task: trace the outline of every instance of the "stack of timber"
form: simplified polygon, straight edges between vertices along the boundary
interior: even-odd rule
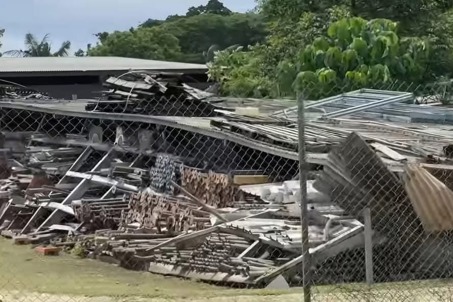
[[[161,116],[216,116],[215,107],[203,99],[207,97],[204,92],[188,86],[181,80],[182,74],[133,72],[120,77],[109,77],[103,85],[108,89],[100,100],[91,102],[87,104],[85,110],[91,111],[126,113]]]
[[[100,229],[117,229],[126,210],[128,210],[128,204],[124,196],[120,198],[90,199],[84,199],[73,201],[72,204],[76,220],[83,223],[86,230],[86,232],[94,231]]]
[[[191,230],[199,230],[210,226],[210,221],[209,212],[204,211],[183,197],[177,197],[156,193],[149,187],[141,192],[131,195],[129,203],[129,211],[127,214],[124,225],[132,225],[137,224],[138,228],[162,234],[163,233],[185,232]]]
[[[219,208],[224,208],[232,206],[237,201],[245,200],[248,197],[235,185],[234,185],[232,177],[226,174],[217,173],[210,171],[202,171],[191,168],[185,167],[182,172],[182,186],[184,187],[196,197],[203,201],[205,204]]]

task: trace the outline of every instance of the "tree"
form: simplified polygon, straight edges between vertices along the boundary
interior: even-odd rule
[[[384,19],[376,19],[369,21],[357,17],[339,20],[330,25],[325,36],[319,36],[313,42],[300,52],[295,63],[288,60],[281,63],[280,81],[287,87],[292,84],[299,91],[309,90],[312,94],[308,97],[315,98],[341,92],[335,90],[336,87],[350,90],[365,87],[371,87],[395,80],[407,81],[411,83],[421,83],[425,78],[428,67],[429,49],[428,43],[419,38],[400,38],[397,33],[397,23]]]
[[[4,53],[4,54],[12,56],[25,57],[48,57],[52,56],[59,57],[67,56],[70,48],[72,44],[68,41],[63,42],[59,49],[54,52],[52,52],[48,34],[45,35],[41,41],[38,41],[36,37],[33,34],[29,33],[25,37],[25,44],[26,50],[11,50]]]
[[[85,55],[85,51],[84,51],[81,49],[80,49],[73,54],[77,57],[84,57]]]
[[[438,77],[448,76],[453,73],[453,0],[398,0],[394,1],[384,0],[369,1],[361,0],[289,0],[285,1],[275,0],[258,0],[257,10],[267,22],[269,33],[264,42],[252,48],[234,52],[221,52],[216,54],[214,61],[210,65],[209,75],[221,83],[221,90],[226,94],[244,95],[248,96],[268,92],[270,97],[295,96],[295,88],[301,88],[304,81],[312,80],[335,81],[335,83],[327,83],[325,87],[339,85],[360,86],[364,79],[369,83],[394,79],[420,83],[435,81]],[[398,55],[392,57],[394,61],[368,62],[371,73],[363,78],[364,70],[337,70],[324,66],[314,69],[303,69],[302,66],[309,57],[313,56],[322,61],[322,50],[318,49],[303,59],[303,52],[309,47],[313,47],[319,36],[327,37],[328,47],[334,47],[328,35],[328,30],[332,24],[343,19],[349,19],[355,16],[364,17],[368,20],[391,16],[392,20],[398,24],[394,32],[398,39]],[[367,44],[373,50],[381,46]],[[389,39],[377,35],[380,40]],[[341,54],[348,49],[340,48]],[[371,75],[378,76],[374,81]],[[358,61],[365,59],[359,56]],[[415,49],[418,54],[413,56]],[[246,88],[243,83],[249,83]],[[250,64],[251,59],[254,63]]]
[[[272,81],[267,77],[262,75],[262,64],[261,57],[254,55],[259,52],[252,48],[251,51],[244,51],[241,46],[236,48],[229,48],[217,53],[213,62],[208,63],[209,70],[208,74],[210,78],[215,80],[221,84],[221,93],[235,96],[254,97],[263,97],[271,95],[272,91]]]
[[[291,64],[296,64],[295,59],[302,48],[313,42],[316,37],[327,32],[328,25],[343,18],[350,16],[348,10],[342,7],[334,7],[319,14],[308,12],[298,16],[297,20],[282,26],[286,19],[280,23],[270,22],[269,29],[270,33],[264,42],[248,49],[233,51],[223,51],[217,54],[214,59],[209,65],[209,72],[210,78],[221,83],[221,91],[226,94],[233,94],[239,96],[257,97],[261,95],[274,97],[278,97],[295,94],[292,84],[297,74],[294,70],[292,75],[282,72],[282,62],[295,61]],[[276,81],[276,74],[281,79],[281,83]],[[283,82],[284,77],[288,78]]]
[[[246,47],[264,41],[267,32],[263,18],[259,15],[253,14],[241,14],[237,13],[226,16],[215,14],[208,13],[199,15],[177,19],[173,21],[163,23],[160,27],[178,38],[183,55],[180,59],[185,62],[204,63],[205,59],[203,53],[213,45],[217,45],[219,49],[224,49],[232,45],[240,45]]]
[[[102,43],[108,38],[109,34],[108,32],[100,32],[96,34],[93,35],[96,36],[101,43]]]
[[[267,27],[264,19],[261,15],[254,13],[234,13],[218,0],[209,0],[206,5],[189,8],[185,16],[175,15],[168,16],[165,21],[149,19],[140,25],[139,28],[152,28],[156,27],[161,28],[179,39],[182,55],[179,59],[184,62],[199,63],[204,63],[213,59],[214,47],[218,49],[224,49],[233,45],[241,45],[245,47],[264,41],[267,34]]]
[[[177,60],[180,56],[179,40],[173,35],[158,27],[154,27],[152,28],[140,28],[133,31],[115,32],[107,35],[102,42],[88,51],[88,55],[93,56],[116,56],[147,59],[162,60]]]
[[[164,21],[160,20],[153,19],[149,19],[147,20],[140,25],[139,27],[145,27],[149,28],[161,25]]]
[[[279,45],[276,41],[268,40],[266,45],[254,47],[249,51],[221,52],[217,54],[213,63],[209,64],[209,76],[222,84],[221,91],[227,94],[249,96],[264,95],[274,97],[294,95],[297,90],[302,91],[309,89],[311,94],[309,96],[315,98],[338,92],[333,88],[351,89],[385,83],[394,80],[399,80],[418,83],[432,80],[429,61],[430,55],[429,43],[422,38],[405,38],[397,35],[397,24],[393,21],[382,19],[367,21],[361,18],[345,18],[332,22],[323,22],[322,26],[313,26],[317,18],[312,18],[312,13],[305,13],[301,19],[306,21],[306,29],[302,30],[303,37],[296,39],[300,44],[298,51],[296,46],[289,52],[277,55],[274,48]],[[326,29],[324,24],[329,24]]]
[[[186,14],[187,17],[205,14],[229,15],[232,14],[232,11],[226,7],[225,7],[223,3],[218,0],[209,0],[207,4],[196,7],[191,7],[189,8],[187,13]]]
[[[91,43],[87,44],[86,50],[80,49],[73,54],[77,57],[81,57],[88,56],[88,54],[90,50],[92,45],[90,44]]]

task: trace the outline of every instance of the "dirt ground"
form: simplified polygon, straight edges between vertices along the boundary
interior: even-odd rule
[[[302,302],[302,289],[294,289],[287,291],[273,291],[250,289],[233,289],[214,286],[199,282],[169,277],[165,277],[144,272],[129,271],[115,266],[97,261],[85,259],[79,259],[71,255],[64,254],[54,257],[44,257],[37,254],[28,246],[14,246],[10,240],[0,239],[0,302],[145,302],[149,301],[158,302],[233,302],[237,301],[258,302]],[[378,285],[369,290],[359,284],[359,293],[351,287],[319,287],[313,288],[314,296],[312,301],[331,302],[336,301],[376,301],[380,302],[401,301],[422,302],[453,301],[453,283],[442,282],[428,284],[422,283]]]

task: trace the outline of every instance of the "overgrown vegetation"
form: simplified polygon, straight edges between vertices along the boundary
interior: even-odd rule
[[[267,20],[269,34],[264,42],[254,47],[218,52],[210,66],[210,77],[215,80],[221,82],[221,92],[231,95],[260,97],[267,96],[272,97],[293,96],[299,91],[309,92],[310,97],[315,98],[363,86],[371,87],[378,83],[380,87],[384,83],[398,80],[416,84],[431,83],[441,77],[449,77],[453,66],[453,25],[452,4],[448,1],[411,1],[401,0],[391,3],[385,0],[367,1],[320,1],[292,0],[283,2],[276,0],[260,0],[259,5],[259,13]]]

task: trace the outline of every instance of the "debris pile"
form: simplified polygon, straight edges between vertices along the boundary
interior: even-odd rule
[[[265,191],[274,191],[273,187],[279,188],[280,184],[266,183],[267,177],[260,171],[232,171],[228,174],[186,166],[181,160],[170,154],[130,154],[130,149],[113,146],[105,150],[95,150],[96,144],[83,148],[71,145],[69,140],[65,140],[66,147],[59,147],[59,142],[38,136],[26,149],[25,156],[10,159],[9,166],[21,163],[21,167],[12,167],[13,174],[7,181],[5,189],[8,193],[8,201],[0,214],[2,235],[17,241],[56,246],[78,251],[82,255],[116,263],[128,268],[143,269],[156,273],[186,277],[225,283],[268,284],[281,271],[291,270],[287,280],[295,279],[299,270],[288,264],[299,257],[302,243],[300,221],[296,212],[299,207],[295,198],[279,202],[266,200]],[[356,220],[339,216],[332,220],[330,207],[317,207],[317,213],[310,221],[310,237],[313,247],[328,248],[330,240],[336,239],[334,245],[337,252],[347,250],[358,243],[348,241],[352,237],[360,235],[362,224]],[[18,186],[12,180],[27,169],[33,169],[34,173]],[[294,189],[294,184],[287,183],[283,187]]]
[[[0,99],[8,99],[12,100],[17,99],[33,99],[48,100],[52,98],[46,93],[37,91],[37,90],[26,87],[19,84],[3,80],[0,79]]]
[[[106,80],[104,85],[108,90],[104,91],[103,96],[100,100],[91,102],[85,106],[86,111],[92,111],[126,113],[161,116],[216,116],[215,107],[204,99],[211,94],[209,94],[191,87],[183,83],[181,78],[182,74],[161,74],[140,72],[134,72],[118,77],[111,77]]]
[[[302,236],[299,201],[301,197],[297,160],[298,134],[294,124],[274,118],[223,112],[223,117],[208,119],[209,124],[198,125],[200,118],[178,118],[178,126],[185,125],[185,130],[178,129],[171,140],[167,134],[177,128],[122,120],[115,137],[116,120],[105,129],[97,124],[95,129],[84,126],[66,137],[55,138],[44,135],[33,135],[25,145],[23,155],[11,152],[0,165],[6,166],[0,184],[0,228],[3,236],[32,243],[50,244],[70,249],[77,254],[115,263],[127,268],[201,280],[262,286],[281,276],[289,283],[300,284]],[[435,219],[446,220],[435,213],[449,213],[448,201],[453,187],[444,172],[451,170],[451,162],[442,156],[443,147],[449,144],[448,137],[422,130],[345,119],[307,124],[306,135],[307,159],[315,173],[307,185],[308,218],[310,251],[315,266],[335,263],[335,258],[364,249],[366,239],[395,259],[400,259],[396,252],[407,254],[405,263],[377,261],[388,278],[402,278],[420,267],[439,267],[429,252],[429,243],[439,243],[426,231],[449,232],[451,228],[449,222],[436,223]],[[167,83],[148,74],[132,73],[124,77],[107,80],[110,89],[105,100],[88,104],[87,109],[95,112],[120,112],[146,114],[199,115],[210,116],[215,110],[192,90]],[[326,271],[357,282],[364,281],[349,271],[330,265]],[[163,140],[158,143],[144,143],[141,130],[153,132]],[[159,102],[167,97],[166,93],[178,94],[178,100],[169,109]],[[444,242],[439,253],[442,259],[449,259],[450,246]],[[363,213],[368,208],[371,214],[371,224],[365,228]],[[445,264],[443,277],[452,273],[453,268]],[[72,116],[78,125],[85,125],[86,119]],[[123,130],[124,125],[135,132],[133,137]],[[395,253],[388,252],[391,244],[398,247]],[[387,97],[381,103],[394,102],[394,97]],[[428,200],[435,209],[425,206]],[[336,282],[323,279],[319,283]],[[354,107],[354,116],[361,111]],[[423,191],[421,183],[429,188]]]

